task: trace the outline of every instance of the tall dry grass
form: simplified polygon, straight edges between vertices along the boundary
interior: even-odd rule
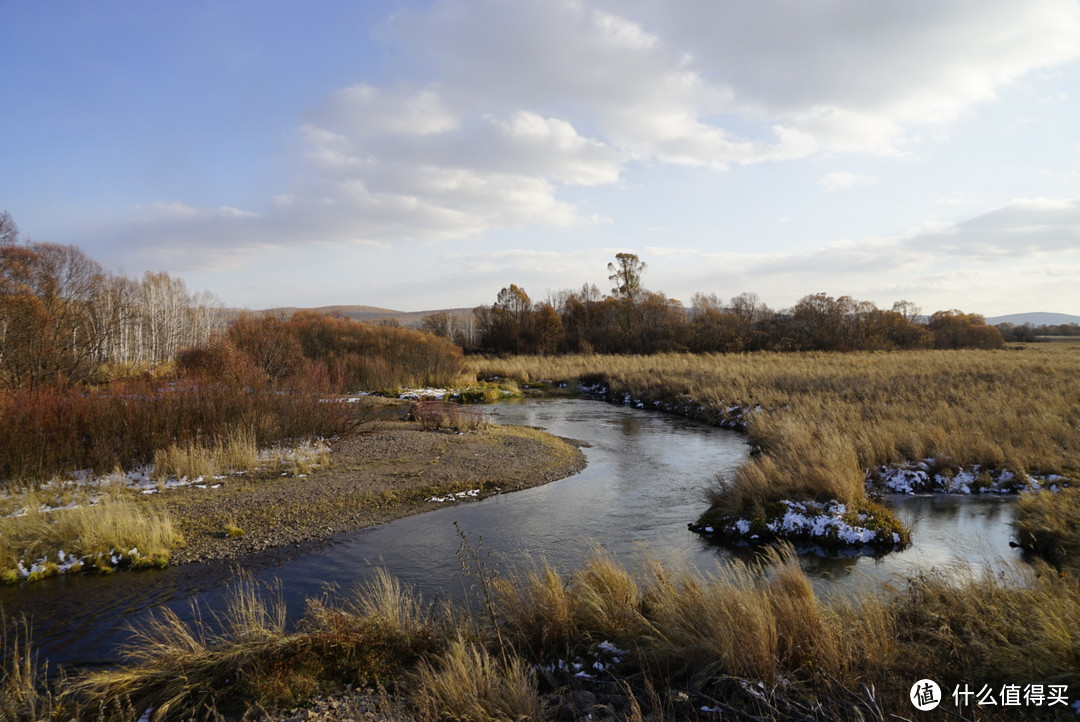
[[[170,551],[183,541],[168,514],[145,503],[139,503],[121,496],[105,496],[97,504],[43,513],[33,506],[24,516],[0,518],[0,571],[8,583],[21,580],[15,569],[20,560],[28,570],[32,563],[43,558],[47,561],[35,578],[59,573],[60,550],[69,558],[88,560],[86,564],[103,571],[112,571],[111,555],[118,555],[123,564],[138,567],[163,566],[167,563]]]
[[[1080,488],[1069,488],[1055,492],[1026,495],[1019,500],[1015,525],[1017,536],[1022,547],[1037,554],[1058,568],[1080,575]]]
[[[732,493],[757,498],[832,496],[844,500],[862,497],[863,471],[877,465],[934,457],[944,469],[976,464],[1017,471],[1080,475],[1080,344],[1043,345],[996,351],[923,351],[838,353],[664,354],[652,356],[590,356],[486,358],[469,359],[469,369],[482,377],[498,375],[526,382],[545,380],[602,379],[613,392],[685,407],[705,418],[733,405],[758,410],[747,415],[748,438],[765,453],[748,460],[732,480]]]
[[[138,632],[124,652],[122,667],[88,672],[69,686],[68,703],[84,710],[105,710],[123,706],[139,710],[154,709],[152,720],[215,718],[215,714],[240,714],[249,709],[290,707],[331,686],[389,683],[403,679],[423,656],[440,652],[446,646],[448,635],[443,622],[410,590],[382,572],[359,590],[352,600],[334,602],[325,597],[310,600],[306,614],[297,624],[290,626],[278,588],[263,589],[248,581],[239,584],[223,613],[196,611],[193,622],[185,622],[170,610],[165,610]]]
[[[260,462],[254,435],[249,429],[235,428],[228,431],[225,436],[213,440],[208,443],[192,441],[182,444],[171,444],[153,453],[153,473],[155,478],[161,480],[169,477],[194,479],[200,477],[206,477],[234,471],[245,471],[258,467]]]
[[[823,601],[817,597],[791,549],[769,551],[757,563],[729,562],[710,576],[653,563],[649,577],[639,581],[606,554],[597,554],[565,580],[547,565],[498,583],[499,616],[514,648],[531,659],[562,659],[584,652],[604,640],[631,651],[635,664],[657,678],[695,689],[705,689],[719,677],[733,676],[773,682],[783,675],[825,681],[829,675],[848,681],[875,679],[893,646],[894,618],[882,598]]]
[[[416,689],[413,698],[422,718],[428,720],[464,720],[479,722],[544,719],[544,711],[536,685],[536,675],[531,665],[516,655],[503,660],[481,645],[459,636],[451,640],[446,650],[429,661],[421,661],[416,672]]]
[[[636,577],[601,554],[566,577],[546,566],[494,584],[496,615],[431,606],[384,573],[346,600],[312,599],[302,620],[290,627],[276,595],[243,584],[222,615],[185,624],[167,612],[139,634],[121,668],[90,672],[70,688],[66,701],[88,711],[123,707],[155,710],[154,719],[183,719],[298,704],[311,695],[342,684],[384,684],[410,702],[423,719],[541,719],[545,713],[537,684],[568,685],[570,672],[556,662],[588,659],[606,640],[624,650],[601,676],[640,694],[630,709],[659,708],[657,690],[683,689],[700,699],[725,700],[734,688],[759,701],[761,710],[802,709],[831,699],[842,718],[846,709],[837,696],[864,690],[850,704],[878,712],[865,719],[884,719],[887,713],[910,716],[909,691],[914,680],[931,677],[948,689],[959,683],[1072,684],[1080,683],[1080,595],[1072,578],[1020,569],[1011,579],[935,575],[909,580],[905,587],[854,597],[820,598],[789,549],[771,552],[754,562],[729,562],[708,576],[654,564],[650,573]],[[492,624],[500,625],[505,649],[498,645]]]
[[[33,648],[31,625],[24,619],[10,620],[0,612],[0,712],[0,719],[12,722],[31,722],[59,718],[62,707],[57,695],[47,685],[48,665],[38,660]]]
[[[988,572],[982,575],[933,574],[910,580],[896,606],[899,656],[895,663],[896,671],[909,677],[922,669],[933,670],[939,683],[957,684],[974,680],[992,685],[1033,683],[1066,684],[1075,690],[1080,681],[1080,599],[1076,576],[1059,575],[1044,564],[1034,569],[1018,569],[1011,578],[994,577]]]

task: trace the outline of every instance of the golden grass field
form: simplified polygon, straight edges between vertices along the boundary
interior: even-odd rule
[[[750,459],[728,483],[725,503],[733,510],[779,498],[812,498],[826,496],[847,502],[864,497],[865,470],[873,466],[932,458],[947,469],[977,464],[1020,472],[1080,475],[1080,344],[1029,344],[998,351],[962,350],[838,353],[663,354],[652,356],[596,356],[472,358],[469,369],[481,378],[499,376],[525,382],[602,377],[613,391],[645,399],[716,410],[734,405],[761,410],[748,415],[748,439],[764,453]]]
[[[549,667],[556,660],[593,659],[604,640],[627,651],[609,673],[628,701],[625,719],[684,719],[667,692],[684,689],[696,701],[724,702],[732,719],[863,719],[912,718],[907,695],[914,680],[931,677],[947,691],[958,685],[1065,685],[1072,700],[1080,686],[1080,590],[1075,573],[1080,494],[1071,491],[1025,497],[1017,526],[1067,557],[1056,569],[1039,562],[1003,577],[928,574],[855,597],[820,598],[789,549],[772,550],[755,563],[729,562],[707,578],[654,564],[650,573],[636,577],[601,555],[566,576],[544,566],[506,578],[463,560],[483,591],[470,612],[425,603],[384,574],[345,600],[312,599],[300,624],[288,627],[280,607],[246,586],[220,615],[221,631],[192,628],[167,614],[142,632],[121,668],[87,673],[61,692],[45,691],[18,638],[0,684],[0,718],[69,718],[156,708],[163,718],[211,717],[215,712],[291,706],[341,685],[387,685],[419,719],[536,719],[553,715],[552,700],[539,692],[538,678],[569,681]],[[780,498],[829,496],[852,502],[863,499],[866,468],[928,458],[944,468],[981,464],[1001,469],[1080,476],[1080,343],[1034,344],[997,351],[929,351],[878,353],[524,357],[467,359],[470,373],[522,382],[600,378],[615,392],[713,411],[733,406],[749,409],[747,433],[762,453],[749,458],[716,503],[738,509]],[[1071,709],[983,708],[978,719],[1052,718]]]

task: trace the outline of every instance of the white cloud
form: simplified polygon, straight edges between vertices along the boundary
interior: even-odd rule
[[[387,79],[364,78],[333,93],[307,115],[299,132],[304,147],[302,180],[278,190],[256,216],[249,211],[162,205],[140,211],[138,246],[146,238],[202,265],[222,254],[233,264],[237,249],[321,243],[377,244],[475,238],[503,229],[542,226],[568,227],[604,221],[610,205],[596,210],[583,205],[573,190],[616,184],[628,169],[664,164],[713,168],[845,153],[906,154],[923,131],[943,128],[1026,73],[1080,57],[1080,6],[1072,0],[985,0],[974,7],[968,0],[868,4],[862,0],[810,3],[799,0],[764,0],[737,4],[698,0],[516,0],[435,0],[428,8],[397,13],[380,32],[403,72]],[[991,220],[1017,222],[991,234],[992,250],[981,248],[972,226],[960,225],[948,239],[957,248],[980,254],[1016,253],[1018,237],[1048,250],[1076,242],[1066,219],[1025,222],[1018,216],[1038,210],[1018,202]],[[831,172],[820,180],[829,191],[874,183],[873,176]],[[838,264],[870,262],[851,249],[830,249]]]
[[[459,119],[445,104],[439,94],[432,88],[413,90],[405,88],[381,89],[362,83],[338,91],[329,98],[321,112],[326,124],[342,128],[352,135],[361,136],[395,135],[420,136],[442,133],[458,127]]]
[[[824,186],[828,192],[875,184],[879,181],[876,177],[866,176],[845,172],[833,172],[827,174],[819,179],[819,183]]]
[[[974,204],[978,202],[978,198],[972,194],[962,193],[954,193],[947,196],[941,197],[935,201],[935,205],[946,206],[957,206]]]

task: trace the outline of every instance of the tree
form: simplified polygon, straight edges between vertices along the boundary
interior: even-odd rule
[[[0,245],[14,245],[18,240],[19,236],[18,229],[12,217],[9,212],[5,211],[0,215]]]
[[[921,312],[921,308],[912,302],[904,300],[900,300],[893,303],[892,311],[898,313],[910,323],[914,323]]]
[[[611,292],[616,298],[632,301],[636,300],[642,288],[641,283],[643,273],[647,270],[647,265],[639,259],[637,255],[632,253],[617,253],[615,262],[609,263],[607,267],[609,274],[609,278],[615,285]]]
[[[836,350],[851,349],[853,345],[847,317],[854,314],[857,305],[851,297],[845,296],[834,298],[823,293],[804,296],[794,307],[791,317],[795,339],[802,350]]]
[[[448,311],[444,310],[431,313],[423,317],[421,321],[421,329],[438,337],[454,340],[454,327],[452,314]]]
[[[42,243],[2,243],[0,249],[0,381],[13,388],[88,378],[96,368],[104,341],[103,330],[94,324],[93,303],[104,278],[101,267],[76,247]]]
[[[928,328],[932,332],[935,347],[941,349],[952,349],[969,347],[987,349],[995,349],[1004,347],[1004,339],[998,329],[986,325],[984,317],[978,314],[967,314],[956,309],[948,311],[937,311],[930,317]]]
[[[514,284],[501,289],[494,304],[490,307],[479,306],[474,312],[481,333],[480,346],[501,353],[507,352],[518,353],[535,350],[535,339],[533,317],[533,304],[527,293]]]

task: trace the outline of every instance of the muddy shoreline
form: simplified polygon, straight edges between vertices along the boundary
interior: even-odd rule
[[[494,425],[470,432],[423,431],[417,423],[386,420],[374,428],[331,443],[331,468],[301,476],[270,478],[232,477],[213,490],[190,487],[172,490],[153,501],[166,507],[185,538],[185,545],[172,551],[170,565],[275,556],[274,550],[285,553],[350,532],[459,502],[434,502],[430,498],[465,491],[464,501],[541,485],[579,473],[587,463],[579,443],[525,427]]]

